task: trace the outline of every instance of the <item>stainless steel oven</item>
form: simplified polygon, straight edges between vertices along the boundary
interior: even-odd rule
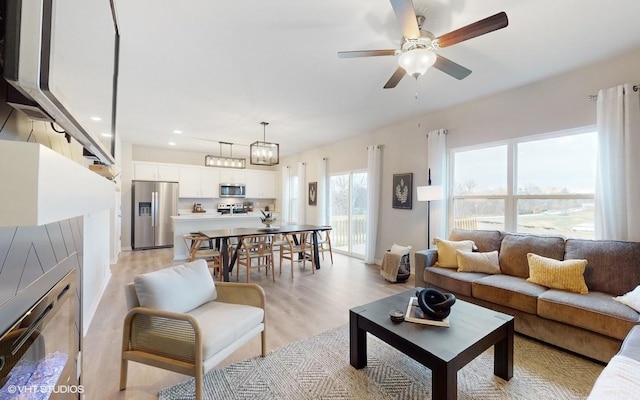
[[[76,302],[75,293],[75,269],[58,282],[17,321],[0,339],[0,399],[79,399],[84,389],[78,385],[77,358],[78,360],[79,341],[75,317]]]
[[[219,196],[222,198],[244,198],[246,195],[246,188],[245,184],[235,183],[219,183]]]

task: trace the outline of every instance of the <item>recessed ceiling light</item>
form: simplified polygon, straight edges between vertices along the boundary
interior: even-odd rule
[[[168,145],[173,146],[177,145],[176,144],[175,142],[169,142]]]
[[[101,133],[101,136],[106,137],[112,137],[112,134],[108,133]]]
[[[177,134],[181,134],[184,133],[180,130],[174,130],[173,133]]]
[[[92,118],[91,116],[91,120],[95,121],[98,122],[96,121],[101,121],[101,118],[97,116],[93,116]]]

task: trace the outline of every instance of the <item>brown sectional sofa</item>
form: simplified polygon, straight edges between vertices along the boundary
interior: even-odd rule
[[[474,230],[453,230],[448,240],[473,240],[479,252],[498,251],[501,274],[492,275],[472,272],[458,272],[454,269],[441,268],[434,265],[437,260],[437,251],[433,249],[416,252],[416,264],[415,283],[416,287],[431,287],[454,293],[458,298],[515,316],[515,330],[523,334],[606,363],[617,353],[624,338],[635,325],[640,323],[640,314],[631,308],[612,299],[630,291],[640,284],[640,243],[634,242],[599,240],[566,239],[562,237]],[[581,294],[544,287],[525,280],[529,276],[527,252],[559,260],[584,259],[588,261],[584,275],[589,293]]]

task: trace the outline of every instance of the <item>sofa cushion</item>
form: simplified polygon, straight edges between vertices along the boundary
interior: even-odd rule
[[[561,261],[540,256],[532,253],[528,253],[528,260],[530,276],[527,281],[551,288],[570,291],[583,294],[588,292],[583,275],[587,264],[587,260],[565,260]]]
[[[436,266],[446,268],[458,268],[456,251],[465,251],[469,252],[473,251],[474,246],[474,242],[469,240],[457,241],[444,240],[436,237],[434,240],[437,246],[438,257],[436,262]]]
[[[543,236],[528,234],[524,234],[506,233],[503,238],[500,249],[499,256],[500,267],[503,274],[524,278],[529,278],[529,272],[527,254],[534,253],[544,257],[551,258],[558,260],[563,260],[565,242],[563,237],[557,236]]]
[[[538,296],[548,290],[544,287],[533,283],[528,282],[524,279],[507,275],[500,274],[496,275],[490,275],[472,282],[472,295],[477,298],[505,306],[517,309],[532,314],[536,314],[537,310],[537,300]]]
[[[539,296],[538,301],[538,315],[542,317],[576,326],[622,340],[633,326],[639,322],[640,314],[628,307],[612,299],[611,295],[605,293],[592,291],[587,294],[579,294],[560,290],[550,289]]]
[[[146,307],[175,312],[187,312],[205,303],[216,299],[217,294],[214,282],[205,260],[200,259],[193,262],[159,270],[140,275],[134,276],[134,284],[139,303],[142,307]]]
[[[453,269],[437,267],[425,268],[424,277],[425,282],[429,285],[432,285],[451,292],[469,297],[472,296],[471,283],[476,280],[488,276],[487,274],[474,272],[458,272]]]
[[[214,301],[203,305],[193,310],[188,313],[197,319],[202,333],[205,360],[233,343],[256,327],[260,326],[264,320],[264,309],[252,306],[219,302]]]
[[[460,241],[465,240],[469,240],[473,241],[477,248],[477,251],[482,252],[499,251],[503,234],[502,232],[498,231],[471,230],[453,229],[449,236],[449,240]]]
[[[458,272],[480,272],[490,274],[496,274],[500,273],[500,269],[498,257],[498,251],[484,252],[467,252],[457,251]]]
[[[638,284],[640,280],[640,243],[608,240],[597,240],[567,239],[564,258],[567,259],[571,258],[586,259],[588,263],[585,272],[585,281],[590,290],[603,292],[618,296],[633,290]]]

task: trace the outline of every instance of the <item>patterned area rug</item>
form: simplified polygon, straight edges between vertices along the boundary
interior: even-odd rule
[[[368,366],[360,371],[352,368],[349,363],[349,343],[348,326],[343,326],[302,341],[293,343],[272,351],[265,358],[257,357],[245,360],[220,369],[214,369],[205,375],[204,391],[206,399],[289,399],[293,400],[310,399],[431,399],[431,371],[368,333]],[[604,366],[585,359],[516,335],[514,350],[514,376],[509,382],[493,375],[493,348],[489,349],[458,372],[458,399],[585,399]],[[185,382],[163,390],[159,394],[159,400],[193,399],[194,381],[192,377]]]

